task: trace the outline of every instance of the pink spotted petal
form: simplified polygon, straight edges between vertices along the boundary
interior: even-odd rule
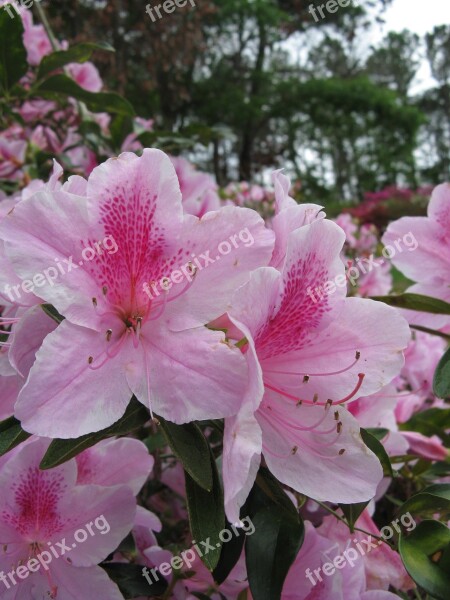
[[[185,251],[180,266],[191,260],[197,269],[191,285],[186,292],[167,306],[166,313],[169,317],[168,326],[175,331],[207,323],[220,316],[228,310],[233,292],[248,280],[250,272],[255,269],[268,264],[273,250],[274,238],[273,233],[266,228],[264,222],[256,212],[246,208],[226,207],[220,210],[207,213],[201,220],[189,215],[186,216],[183,237],[181,244]],[[185,277],[181,283],[173,287],[181,290],[187,281]]]
[[[60,506],[61,514],[65,516],[64,535],[68,544],[73,548],[64,555],[64,559],[70,559],[75,566],[92,566],[100,562],[113,552],[132,529],[136,512],[136,502],[133,492],[127,486],[107,488],[94,485],[77,486],[72,489],[69,497],[64,498]],[[50,541],[57,542],[60,538],[53,535]]]
[[[17,402],[15,414],[26,430],[41,436],[56,438],[78,437],[87,433],[104,429],[119,419],[124,413],[132,394],[125,377],[123,356],[119,353],[116,357],[108,360],[103,367],[97,370],[91,370],[88,360],[90,355],[101,362],[104,356],[105,342],[104,337],[91,330],[72,325],[65,319],[55,331],[47,336],[36,356],[36,360],[31,370],[26,384],[22,389]]]
[[[262,442],[262,434],[261,429],[252,412],[244,408],[237,416],[226,419],[223,446],[223,462],[222,466],[226,514],[230,523],[238,523],[240,509],[244,504],[253,485],[261,462]]]
[[[359,426],[355,418],[344,408],[339,409],[338,421],[335,418],[334,410],[330,409],[320,425],[315,426],[324,414],[324,407],[290,405],[272,393],[265,402],[265,407],[259,409],[256,416],[263,432],[263,453],[269,469],[280,481],[300,492],[317,500],[347,503],[360,502],[371,499],[375,495],[377,486],[382,478],[382,470],[378,459],[363,443],[359,433]],[[299,428],[312,427],[312,431],[304,431]],[[342,423],[338,436],[337,422]],[[280,419],[284,420],[284,425],[280,423]]]
[[[119,438],[121,439],[104,440],[76,456],[78,468],[77,484],[94,484],[106,487],[121,485],[128,485],[132,490],[134,494],[138,494],[148,477],[153,467],[154,460],[143,443],[137,440],[129,438]]]
[[[247,384],[247,367],[245,359],[239,350],[225,342],[223,333],[209,330],[203,327],[179,332],[171,332],[158,326],[144,331],[143,337],[147,367],[144,361],[134,369],[128,369],[127,375],[130,387],[139,400],[156,414],[177,423],[226,417],[237,413],[242,402],[243,392]]]

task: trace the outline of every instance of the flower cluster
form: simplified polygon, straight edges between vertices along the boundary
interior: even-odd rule
[[[450,188],[447,183],[434,189],[426,217],[405,217],[390,224],[381,241],[378,227],[343,214],[331,221],[320,204],[297,203],[288,175],[275,170],[270,188],[243,182],[220,189],[210,174],[197,170],[187,159],[145,146],[155,122],[129,115],[128,127],[117,137],[120,121],[87,108],[101,101],[126,112],[125,101],[101,92],[103,85],[85,44],[73,51],[65,43],[56,48],[42,25],[34,25],[30,11],[22,10],[21,38],[28,68],[17,84],[22,87],[0,136],[0,343],[0,583],[2,599],[117,600],[136,598],[239,600],[387,600],[411,595],[415,582],[440,599],[447,555],[429,533],[429,528],[444,527],[448,510],[449,443],[447,353],[443,358],[449,338]],[[404,295],[374,299],[396,289],[391,263],[413,282]],[[43,93],[56,83],[48,75],[71,86],[66,102]],[[416,563],[431,557],[436,586],[416,572]],[[388,502],[394,495],[405,507],[399,522]],[[436,521],[421,520],[432,511]]]

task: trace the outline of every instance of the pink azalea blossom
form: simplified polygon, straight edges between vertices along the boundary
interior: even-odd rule
[[[211,573],[207,569],[198,556],[192,564],[191,570],[195,572],[193,576],[184,581],[184,586],[189,592],[207,593],[211,600],[221,600],[224,598],[227,600],[237,600],[241,592],[248,589],[247,573],[245,563],[245,555],[243,552],[240,558],[229,574],[225,582],[219,586],[215,583]],[[192,600],[196,597],[192,596]]]
[[[34,26],[33,22],[32,15],[30,10],[23,9],[21,12],[21,17],[23,22],[24,28],[23,42],[27,52],[27,57],[28,63],[32,66],[37,66],[41,61],[43,57],[51,53],[53,50],[51,43],[43,25],[39,24]]]
[[[200,217],[209,211],[220,209],[220,200],[217,194],[217,186],[213,178],[208,174],[197,171],[190,162],[181,157],[172,157],[171,159],[176,171],[180,185],[184,210],[188,213]]]
[[[412,393],[402,392],[399,396],[396,411],[398,422],[405,422],[418,410],[427,406],[430,401],[436,401],[432,387],[434,374],[438,364],[446,349],[446,343],[442,338],[419,331],[414,331],[412,338],[405,352],[405,363],[397,380],[397,384],[400,390],[410,389]]]
[[[387,434],[383,439],[382,442],[385,449],[390,456],[395,456],[407,454],[408,444],[402,434],[398,430],[395,411],[399,396],[394,385],[389,384],[376,393],[367,397],[360,397],[349,405],[349,410],[357,419],[359,424],[365,428],[380,428],[389,430]],[[394,463],[393,467],[401,468],[401,464],[395,465]]]
[[[348,503],[370,500],[382,475],[379,462],[361,441],[357,420],[345,409],[345,403],[353,398],[374,393],[389,382],[401,369],[403,362],[402,350],[406,347],[410,334],[406,321],[393,309],[382,304],[359,298],[345,298],[345,288],[338,288],[334,294],[313,299],[307,290],[345,274],[340,255],[344,241],[344,232],[334,223],[320,219],[290,232],[281,272],[272,268],[261,268],[252,273],[250,281],[236,292],[228,315],[245,340],[244,352],[249,364],[250,381],[243,407],[238,416],[226,420],[223,463],[226,509],[230,522],[239,519],[239,509],[252,486],[262,453],[269,468],[280,481],[314,499]]]
[[[24,163],[27,145],[26,141],[22,140],[8,139],[3,132],[0,136],[0,178],[5,179],[19,179],[23,176],[22,167]]]
[[[392,259],[394,265],[409,278],[417,283],[409,288],[408,292],[421,294],[442,299],[450,303],[450,288],[448,284],[450,276],[450,183],[445,183],[435,188],[430,199],[427,217],[404,217],[390,224],[383,238],[383,244],[395,247],[395,242],[412,232],[419,246],[412,252],[396,252]],[[434,315],[405,310],[405,314],[411,323],[437,329],[450,325],[450,317],[445,315]]]
[[[77,467],[75,459],[48,471],[39,470],[39,464],[48,445],[47,440],[35,440],[22,446],[0,468],[0,485],[3,491],[0,501],[0,539],[2,550],[0,554],[0,570],[5,576],[0,583],[4,600],[15,600],[19,598],[56,598],[60,600],[97,600],[102,597],[111,600],[124,600],[118,588],[98,565],[113,551],[132,528],[136,509],[135,499],[131,490],[126,486],[106,488],[95,485],[76,485]],[[19,565],[28,565],[29,559],[34,559],[32,566],[22,580],[18,575]],[[84,536],[75,533],[82,528],[86,532],[89,523],[93,532],[84,542],[76,543]],[[45,551],[46,569],[36,558]],[[17,585],[6,575],[12,571],[16,581]],[[57,553],[57,558],[50,553],[52,547]]]
[[[420,433],[403,431],[402,434],[409,446],[409,453],[430,460],[435,460],[442,461],[447,459],[449,455],[449,451],[444,446],[439,437],[435,435],[428,437]]]
[[[81,178],[72,178],[58,191],[46,190],[20,202],[0,225],[8,257],[20,279],[30,279],[59,260],[62,264],[73,256],[72,272],[39,286],[39,297],[54,306],[65,319],[44,341],[16,404],[16,415],[28,431],[48,437],[75,437],[107,427],[122,416],[132,395],[158,414],[177,423],[198,419],[219,418],[235,414],[239,409],[247,379],[247,363],[238,349],[226,343],[221,332],[209,330],[203,326],[227,311],[233,291],[248,280],[250,271],[269,261],[273,246],[273,234],[265,228],[262,219],[252,210],[228,207],[207,214],[201,219],[183,213],[178,180],[169,159],[159,150],[145,150],[141,158],[125,153],[95,169],[87,182]],[[216,256],[220,243],[245,230],[254,242],[250,245],[239,245],[226,255]],[[82,251],[107,237],[115,242],[115,249],[94,253],[90,261],[82,261]],[[188,266],[186,278],[181,277],[170,287],[165,279],[184,265]],[[192,266],[193,255],[200,257],[213,255],[213,264]],[[157,295],[151,294],[149,284],[163,280],[164,286]]]
[[[380,296],[387,295],[392,288],[392,284],[393,282],[391,272],[391,267],[389,263],[385,262],[365,274],[362,274],[358,281],[358,295],[362,297]]]
[[[77,484],[94,484],[109,487],[124,485],[129,486],[135,495],[139,493],[153,468],[154,460],[143,443],[137,440],[129,438],[120,438],[101,441],[94,446],[80,453],[76,458],[78,470]]]
[[[333,568],[333,561],[342,551],[333,539],[328,538],[325,532],[315,529],[310,522],[306,522],[304,542],[286,578],[280,600],[398,600],[398,596],[382,589],[369,590],[367,584],[366,575],[362,558],[356,559],[352,566],[346,561],[340,563],[340,568]],[[325,569],[335,569],[330,576],[323,573],[322,569],[327,563],[332,565]]]
[[[375,538],[380,537],[381,533],[366,509],[355,523],[357,527],[367,532],[372,536],[370,541],[375,542],[376,547],[370,547],[370,552],[366,552],[363,556],[358,557],[358,561],[362,563],[364,567],[367,589],[376,590],[388,590],[391,585],[400,590],[406,591],[414,586],[402,563],[400,556],[385,543],[378,543]],[[347,526],[333,516],[327,516],[319,529],[319,533],[325,537],[331,545],[337,543],[335,554],[344,550],[349,546],[349,541],[352,540],[352,546],[355,547],[357,542],[368,539],[368,534],[355,530],[351,535]],[[364,548],[364,543],[360,546]]]
[[[72,77],[79,86],[90,92],[100,92],[103,86],[103,83],[98,70],[92,62],[86,62],[81,64],[75,63],[67,65],[67,69]]]
[[[335,220],[336,224],[338,224],[344,231],[346,235],[346,243],[352,248],[356,246],[357,240],[354,234],[357,232],[358,228],[354,222],[350,214],[346,213],[341,213]]]

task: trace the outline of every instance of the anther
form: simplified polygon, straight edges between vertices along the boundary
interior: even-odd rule
[[[112,334],[113,333],[111,329],[108,329],[106,333],[106,339],[108,343],[111,340]]]
[[[92,302],[95,308],[96,306],[97,308],[97,298],[95,297],[92,298]]]
[[[303,401],[300,399],[297,403],[296,405],[297,407],[301,406]]]
[[[107,286],[103,286],[102,288],[102,292],[105,296],[106,295],[108,291]]]
[[[316,392],[313,397],[313,403],[316,403],[318,400],[318,395]]]
[[[298,450],[298,446],[294,446],[291,451],[291,454],[294,455],[296,454]]]
[[[356,351],[355,358],[357,360],[359,360],[361,356],[361,352],[360,351]]]
[[[92,358],[94,357],[90,356],[88,358],[88,364],[92,364],[94,359]]]
[[[305,375],[303,379],[303,383],[307,383],[308,382],[310,378],[309,375]]]
[[[339,450],[338,454],[341,456],[342,455],[345,453],[345,449],[340,449],[342,450]]]
[[[327,407],[325,408],[328,408],[332,406],[333,402],[331,399],[328,399],[325,406]]]
[[[334,418],[337,422],[339,419],[339,411],[335,411],[334,416]]]
[[[337,425],[337,432],[338,434],[341,433],[342,429],[342,422],[338,422]]]

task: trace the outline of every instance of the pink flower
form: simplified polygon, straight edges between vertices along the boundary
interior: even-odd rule
[[[333,542],[338,544],[334,551],[334,555],[345,550],[349,545],[349,540],[354,548],[358,541],[362,548],[366,547],[367,552],[357,559],[364,567],[367,589],[376,590],[389,590],[389,585],[405,591],[412,588],[413,584],[404,567],[398,553],[393,550],[385,543],[378,543],[375,537],[380,537],[381,533],[372,519],[367,508],[356,522],[356,526],[372,534],[370,541],[368,535],[359,531],[355,531],[351,535],[347,526],[333,516],[326,517],[318,532],[325,537],[332,547]],[[375,547],[369,547],[361,541],[363,540],[375,542]]]
[[[211,573],[210,573],[197,555],[189,571],[194,571],[194,575],[184,581],[184,586],[188,591],[206,594],[213,600],[237,600],[242,592],[248,589],[247,573],[245,563],[245,556],[243,552],[240,558],[229,574],[225,582],[219,586],[215,583]],[[193,600],[196,597],[192,596]]]
[[[408,236],[415,239],[417,243],[414,251],[395,252],[392,258],[393,264],[409,278],[418,283],[408,288],[408,292],[421,294],[442,299],[450,303],[450,288],[448,284],[450,273],[450,184],[446,183],[434,188],[429,204],[427,217],[404,217],[390,224],[383,238],[383,244],[396,248],[395,242],[400,243]],[[450,324],[450,317],[443,315],[433,315],[406,311],[405,314],[411,323],[427,326],[434,329],[440,329]]]
[[[43,57],[49,54],[53,51],[52,46],[44,27],[40,24],[34,25],[30,10],[23,10],[21,13],[24,29],[23,41],[27,52],[27,57],[28,63],[32,66],[37,66],[41,61]]]
[[[220,208],[220,201],[217,192],[217,186],[214,180],[209,174],[200,172],[195,169],[192,164],[182,157],[170,157],[174,166],[179,180],[181,191],[184,210],[188,213],[200,217],[212,210],[216,210]]]
[[[10,459],[1,465],[0,476],[0,485],[3,491],[0,501],[0,540],[2,549],[0,560],[2,598],[9,600],[19,598],[57,598],[61,600],[97,600],[104,597],[110,600],[124,600],[118,588],[98,565],[113,551],[132,528],[136,509],[135,497],[127,486],[106,488],[95,485],[76,485],[77,467],[75,459],[48,471],[39,470],[39,464],[48,445],[47,440],[35,440],[22,446],[11,455]]]
[[[361,275],[358,281],[358,295],[365,297],[387,295],[392,288],[392,282],[391,267],[389,263],[383,262],[385,263],[379,263],[379,267],[374,267],[371,271]]]
[[[399,396],[394,385],[389,384],[376,393],[366,397],[359,398],[349,405],[349,410],[357,419],[359,424],[365,428],[380,428],[387,429],[389,432],[382,441],[384,448],[390,456],[393,456],[406,454],[408,445],[402,434],[398,430],[395,411]],[[401,468],[401,463],[397,468]]]
[[[447,459],[449,455],[449,451],[444,446],[439,437],[435,435],[428,437],[420,433],[403,431],[402,435],[408,443],[409,447],[409,453],[430,460],[435,460],[442,461]]]
[[[0,178],[5,179],[20,179],[23,174],[21,170],[25,160],[25,156],[27,145],[27,141],[20,140],[8,139],[2,134],[0,137]]]
[[[358,298],[345,298],[345,288],[338,288],[334,294],[314,298],[309,291],[344,273],[344,266],[340,258],[344,237],[343,231],[334,223],[320,219],[293,231],[289,236],[281,273],[273,268],[261,268],[252,273],[250,281],[235,293],[229,315],[234,325],[240,329],[245,342],[244,351],[249,364],[250,382],[242,409],[238,416],[226,420],[223,465],[227,515],[230,521],[238,520],[239,509],[252,486],[262,453],[269,468],[280,481],[314,499],[350,503],[371,499],[383,474],[378,461],[362,442],[357,422],[345,408],[346,402],[361,395],[375,393],[398,373],[403,363],[402,351],[410,336],[406,321],[393,309],[382,304]]]
[[[340,226],[344,231],[346,235],[346,241],[352,248],[356,246],[357,241],[355,235],[358,229],[352,218],[350,214],[346,213],[341,213],[335,220],[336,224]]]
[[[70,74],[77,84],[84,89],[90,92],[100,92],[103,86],[103,83],[98,70],[92,62],[86,62],[81,64],[75,63],[69,64],[67,68]]]
[[[65,319],[54,332],[46,337],[16,404],[16,414],[27,430],[48,437],[75,437],[107,427],[122,416],[132,394],[162,417],[180,423],[196,419],[219,418],[235,414],[240,406],[247,379],[247,364],[239,350],[225,342],[223,333],[205,328],[205,324],[226,312],[233,292],[248,280],[250,271],[269,261],[273,246],[273,234],[265,229],[262,219],[253,211],[229,207],[207,214],[201,219],[183,213],[178,181],[169,159],[161,151],[145,149],[142,158],[126,153],[95,168],[87,182],[81,178],[71,178],[60,191],[43,191],[19,203],[0,225],[8,256],[20,278],[30,279],[56,263],[71,265],[61,277],[47,278],[39,288],[39,297],[54,306]],[[232,240],[243,230],[251,244],[236,244],[228,254],[219,255],[218,250],[223,240]]]
[[[398,600],[398,596],[382,589],[368,590],[363,560],[355,551],[357,558],[351,561],[347,561],[342,553],[346,548],[340,548],[333,539],[320,529],[316,531],[310,522],[305,522],[305,540],[293,564],[288,573],[281,596],[281,600]],[[339,566],[334,566],[334,559]]]
[[[138,494],[153,468],[154,460],[143,443],[137,440],[129,438],[120,438],[104,440],[79,454],[76,458],[78,471],[77,484],[83,485],[88,484],[100,485],[104,487],[111,487],[123,485],[130,487],[134,495]]]

